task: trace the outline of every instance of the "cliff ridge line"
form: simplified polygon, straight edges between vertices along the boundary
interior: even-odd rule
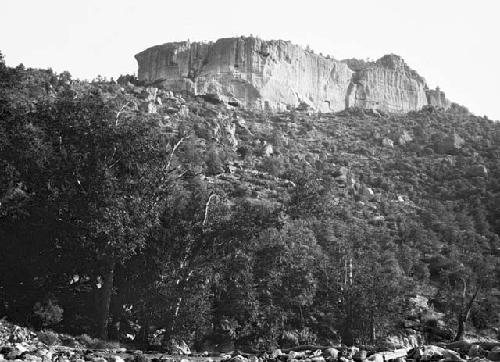
[[[289,41],[279,40],[266,41],[253,37],[223,38],[213,42],[198,42],[182,41],[153,46],[137,54],[139,80],[148,83],[161,83],[164,88],[176,91],[187,91],[200,95],[214,95],[223,101],[255,109],[279,111],[305,104],[315,110],[322,112],[336,112],[351,107],[382,110],[388,112],[401,113],[420,109],[427,105],[449,108],[450,103],[439,89],[429,90],[425,79],[407,65],[401,57],[393,54],[386,55],[374,62],[351,59],[340,61],[330,57],[316,54]]]

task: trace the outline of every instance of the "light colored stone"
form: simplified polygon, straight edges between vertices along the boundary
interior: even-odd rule
[[[218,39],[216,42],[174,42],[155,46],[138,53],[135,57],[138,62],[138,76],[140,81],[151,82],[161,81],[166,89],[177,91],[190,91],[196,94],[216,97],[219,100],[243,105],[250,108],[277,110],[304,107],[323,112],[339,111],[349,107],[355,107],[401,113],[419,109],[428,104],[426,81],[405,64],[402,58],[396,55],[386,55],[375,62],[365,63],[352,69],[348,63],[325,57],[304,49],[288,41],[276,40],[266,41],[252,37]],[[429,93],[429,99],[434,103],[441,97],[438,93]]]
[[[386,147],[391,147],[391,149],[394,145],[393,141],[391,139],[387,138],[383,138],[382,141],[382,145]]]
[[[109,362],[125,362],[124,359],[117,355],[113,355],[109,357]]]
[[[389,54],[382,57],[375,62],[366,64],[358,70],[353,78],[353,84],[350,88],[354,95],[349,97],[354,100],[354,104],[348,106],[354,106],[367,109],[376,109],[385,111],[399,113],[422,109],[427,103],[427,99],[425,91],[426,87],[426,81],[407,65],[402,58],[393,54]]]
[[[455,152],[460,149],[464,146],[465,142],[458,134],[454,133],[448,136],[441,141],[438,145],[438,150],[443,153],[450,153]]]
[[[327,358],[337,359],[338,357],[339,352],[336,348],[330,347],[331,348],[327,348],[323,351],[323,355],[326,359]]]
[[[426,90],[427,102],[428,104],[437,108],[441,108],[446,110],[450,108],[451,104],[451,103],[446,97],[444,92],[439,89],[437,86],[435,90],[429,90],[431,89]]]
[[[398,140],[399,145],[404,145],[409,142],[413,141],[413,139],[409,132],[408,131],[404,131],[399,135]]]
[[[483,165],[474,165],[467,170],[467,174],[470,176],[475,177],[484,177],[488,176],[488,169]]]
[[[476,357],[482,357],[485,353],[484,349],[479,345],[472,345],[469,350],[468,353],[469,357],[473,358]]]
[[[325,358],[321,356],[316,356],[312,358],[311,361],[314,362],[325,362]]]

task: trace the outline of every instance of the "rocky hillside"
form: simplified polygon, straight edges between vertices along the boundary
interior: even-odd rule
[[[453,362],[470,361],[477,362],[500,361],[500,343],[477,343],[457,342],[441,346],[427,345],[410,348],[382,351],[360,347],[303,345],[294,348],[263,351],[257,354],[246,353],[239,351],[228,351],[224,353],[192,353],[187,346],[174,345],[167,352],[143,351],[122,346],[117,343],[104,342],[85,335],[75,337],[65,334],[60,334],[49,331],[35,332],[26,328],[11,324],[0,319],[0,361],[29,362],[155,362],[161,361],[168,362],[216,362],[220,361],[235,362],[280,362],[284,361],[297,362],[399,362],[409,360],[426,362],[433,361]]]
[[[500,124],[470,114],[463,107],[451,106],[447,111],[433,106],[402,114],[356,108],[327,113],[311,112],[305,105],[283,112],[259,111],[224,102],[212,95],[173,91],[160,87],[143,86],[131,76],[122,76],[117,82],[98,79],[92,82],[75,81],[66,73],[0,66],[0,238],[3,252],[0,261],[0,314],[17,323],[67,333],[107,337],[144,349],[161,346],[161,341],[183,340],[192,350],[212,352],[282,350],[279,360],[310,359],[316,349],[302,355],[289,354],[297,346],[371,346],[369,350],[451,342],[455,339],[469,343],[495,342],[499,336],[500,222]],[[389,59],[379,64],[342,63],[357,71],[402,65]],[[458,358],[439,350],[439,358]]]
[[[387,55],[374,62],[366,62],[354,59],[340,61],[317,54],[286,41],[266,41],[251,37],[220,39],[213,43],[185,42],[168,43],[147,49],[137,55],[139,80],[149,83],[161,82],[165,88],[177,91],[188,91],[198,94],[212,94],[227,102],[257,109],[284,110],[304,103],[322,112],[340,111],[350,107],[358,107],[366,109],[376,109],[397,113],[419,110],[428,104],[446,109],[451,105],[442,91],[436,90],[429,90],[424,79],[406,65],[402,58],[396,55]]]

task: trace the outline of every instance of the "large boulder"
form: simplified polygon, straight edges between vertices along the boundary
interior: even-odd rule
[[[489,351],[487,356],[488,360],[498,362],[496,361],[500,361],[500,347],[496,347]]]
[[[336,360],[338,358],[339,352],[336,348],[331,347],[323,350],[323,356],[328,359],[332,359]]]
[[[462,361],[459,354],[453,350],[447,349],[433,345],[425,345],[413,349],[408,352],[408,358],[417,360],[422,361],[432,361],[444,359],[450,361]]]
[[[191,353],[189,346],[182,340],[177,340],[171,337],[165,345],[165,347],[169,352],[170,353],[176,355],[190,355]]]
[[[452,133],[439,141],[437,145],[437,151],[443,153],[455,153],[463,147],[465,143],[464,139],[462,138],[457,134],[456,133]]]

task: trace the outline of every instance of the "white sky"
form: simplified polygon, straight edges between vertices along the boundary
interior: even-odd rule
[[[376,59],[387,53],[399,54],[426,79],[430,87],[440,86],[451,100],[466,106],[477,115],[487,115],[493,119],[500,119],[500,31],[500,0],[288,0],[174,0],[43,0],[0,0],[0,49],[9,65],[23,64],[30,67],[51,68],[58,72],[68,70],[75,77],[92,79],[99,74],[108,77],[137,72],[137,65],[133,55],[150,46],[167,42],[185,40],[197,41],[252,34],[265,39],[285,39],[304,46],[308,45],[318,53],[330,54],[337,59],[356,57]]]

